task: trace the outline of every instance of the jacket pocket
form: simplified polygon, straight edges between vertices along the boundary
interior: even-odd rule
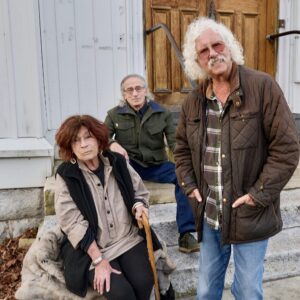
[[[269,206],[264,207],[259,205],[255,206],[244,204],[234,209],[232,216],[234,219],[231,223],[236,225],[232,229],[234,232],[233,240],[238,242],[247,241],[260,240],[271,236],[274,232],[278,231],[280,223],[272,202]]]
[[[253,148],[257,147],[258,137],[258,113],[250,113],[246,114],[231,114],[230,119],[231,117],[231,132],[232,148],[236,150],[241,149]]]
[[[126,120],[126,122],[120,122],[115,124],[116,134],[116,139],[120,144],[124,144],[126,145],[131,144],[135,144],[136,143],[135,124],[134,122],[130,122],[129,120]]]
[[[150,127],[149,125],[151,124],[148,124],[147,130],[149,134],[149,137],[148,135],[143,137],[145,140],[148,136],[148,140],[146,141],[145,141],[150,149],[154,150],[161,149],[165,147],[164,133],[165,123],[160,122],[159,124],[154,124],[152,122]]]
[[[197,117],[198,118],[194,118],[187,120],[186,127],[186,133],[188,140],[189,146],[191,150],[194,150],[196,145],[200,142],[199,141],[200,138],[198,134],[199,132],[199,128],[201,123],[201,119]]]
[[[198,233],[201,229],[201,217],[203,209],[203,202],[198,202],[196,198],[194,197],[188,197],[188,200],[191,207],[195,223],[195,228]]]
[[[148,126],[148,130],[151,135],[162,134],[164,130],[165,126],[165,124],[153,124],[153,122],[149,128]]]

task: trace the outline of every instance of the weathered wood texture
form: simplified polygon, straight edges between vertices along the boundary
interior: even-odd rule
[[[276,43],[271,43],[265,39],[266,35],[276,31],[277,11],[277,1],[271,0],[251,0],[247,1],[229,0],[202,1],[198,0],[145,0],[146,30],[159,23],[163,23],[167,25],[181,50],[184,40],[184,36],[187,27],[196,17],[208,15],[209,8],[214,4],[217,19],[224,23],[233,31],[244,48],[246,65],[269,73],[274,76],[275,74],[275,50]],[[158,101],[164,104],[169,105],[180,104],[187,93],[191,88],[180,66],[168,40],[163,30],[159,30],[146,37],[146,43],[147,73],[150,88]]]

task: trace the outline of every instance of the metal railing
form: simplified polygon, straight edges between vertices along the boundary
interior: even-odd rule
[[[175,52],[175,54],[183,70],[184,70],[184,61],[183,56],[172,34],[169,29],[166,25],[162,23],[159,23],[144,32],[147,34],[147,35],[152,33],[159,29],[163,29],[166,34],[169,41]],[[189,78],[188,76],[187,78],[192,87],[195,88],[197,85],[197,83]]]
[[[267,40],[272,41],[280,37],[292,34],[300,34],[300,30],[290,30],[292,31],[288,31],[280,33],[276,33],[267,35],[266,38]]]

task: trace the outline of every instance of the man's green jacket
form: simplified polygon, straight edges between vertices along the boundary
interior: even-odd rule
[[[138,115],[126,102],[122,102],[117,106],[110,110],[108,112],[105,122],[109,129],[109,137],[114,139],[124,148],[125,148],[130,158],[143,166],[157,165],[168,160],[166,150],[166,142],[171,151],[173,151],[175,146],[175,128],[171,112],[154,101],[146,99],[148,107],[141,120]]]

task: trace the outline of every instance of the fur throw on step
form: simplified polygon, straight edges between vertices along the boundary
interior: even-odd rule
[[[65,284],[62,268],[62,261],[59,257],[59,252],[61,243],[63,236],[58,226],[55,226],[54,228],[44,233],[40,236],[38,236],[26,254],[23,261],[22,274],[22,282],[20,287],[15,294],[16,299],[21,300],[30,300],[34,299],[45,300],[76,300],[83,299],[67,290]],[[100,299],[99,294],[91,289],[89,289],[85,298],[84,299]],[[106,299],[103,296],[102,299]]]
[[[38,236],[24,257],[22,271],[22,281],[20,286],[15,295],[16,299],[21,300],[30,300],[34,299],[45,300],[75,300],[84,299],[67,290],[64,279],[62,267],[63,267],[62,261],[59,255],[60,248],[63,236],[59,226],[56,225],[50,229],[39,231]],[[164,242],[162,242],[163,249],[160,249],[154,252],[161,295],[164,295],[170,287],[170,275],[176,267],[168,256],[166,247]],[[105,298],[101,296],[94,289],[89,288],[85,299],[89,300],[100,299],[104,300]],[[154,294],[152,291],[151,299],[154,299]]]

